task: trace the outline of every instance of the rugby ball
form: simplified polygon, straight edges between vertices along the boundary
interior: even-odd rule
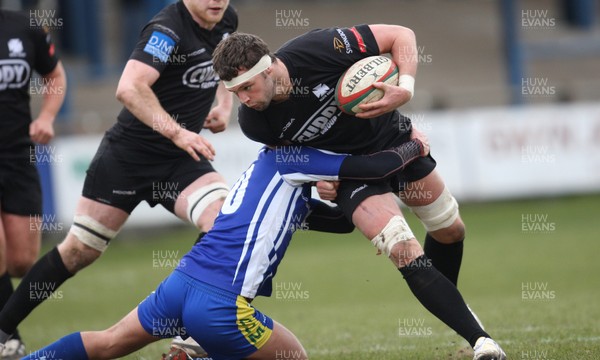
[[[378,82],[382,82],[396,86],[398,85],[398,67],[391,59],[384,56],[372,56],[360,60],[347,69],[340,78],[336,86],[335,96],[338,106],[343,112],[353,115],[363,111],[357,105],[373,102],[382,98],[384,94],[382,90],[377,89],[373,87],[373,83]]]

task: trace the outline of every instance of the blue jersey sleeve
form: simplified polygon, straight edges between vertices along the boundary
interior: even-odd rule
[[[339,172],[343,161],[349,155],[342,154],[338,154],[305,146],[282,146],[274,149],[276,162],[278,170],[285,181],[294,186],[299,186],[304,183],[322,180],[339,180]]]

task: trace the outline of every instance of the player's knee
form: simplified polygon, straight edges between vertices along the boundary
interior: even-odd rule
[[[102,252],[95,249],[83,243],[75,236],[70,232],[64,242],[58,245],[58,250],[62,260],[66,268],[70,273],[74,274],[92,263],[101,256]]]
[[[83,215],[76,215],[70,230],[64,242],[59,245],[59,250],[64,263],[67,268],[70,272],[75,273],[93,262],[105,251],[109,244],[110,240],[119,232],[108,228],[91,217]]]
[[[391,251],[390,256],[391,260],[397,268],[402,268],[406,266],[420,256],[424,254],[422,248],[415,238],[399,242],[395,244]]]
[[[22,278],[32,267],[36,260],[36,256],[21,255],[11,259],[7,265],[7,270],[11,277],[18,278]]]
[[[17,250],[13,250],[8,252],[6,258],[6,268],[9,274],[13,277],[20,278],[24,276],[35,263],[39,255],[39,245],[24,248],[20,248]]]
[[[415,237],[410,228],[403,217],[399,216],[393,216],[379,234],[374,237],[371,241],[374,246],[381,252],[387,255],[388,257],[392,255],[396,256],[400,256],[409,245],[407,245],[409,240],[415,240]]]
[[[300,346],[294,350],[288,351],[288,355],[287,359],[296,360],[308,360],[309,358],[305,350],[302,346]],[[280,355],[284,355],[285,357],[285,351],[284,349]]]
[[[86,351],[89,358],[106,358],[106,359],[119,357],[117,353],[118,343],[114,326],[108,329],[100,331],[91,331],[81,335],[94,340],[92,341],[88,341],[86,344]]]
[[[447,238],[449,242],[457,242],[462,241],[465,239],[465,235],[466,231],[465,226],[461,219],[460,220],[460,216],[451,226],[445,229],[446,237]]]
[[[458,217],[453,224],[445,228],[430,232],[430,235],[437,241],[444,244],[451,244],[463,241],[465,238],[465,226],[460,217]]]
[[[219,182],[214,182],[197,189],[188,196],[187,208],[186,213],[188,219],[191,223],[196,225],[200,230],[206,232],[211,228],[224,200],[227,196],[229,192],[229,188],[225,183]]]

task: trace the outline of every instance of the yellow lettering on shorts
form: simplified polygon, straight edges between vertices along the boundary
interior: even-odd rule
[[[238,296],[236,301],[237,309],[237,322],[238,328],[247,340],[250,343],[259,349],[263,346],[270,337],[272,333],[271,329],[264,325],[254,317],[255,309],[250,306],[246,299],[241,296]]]

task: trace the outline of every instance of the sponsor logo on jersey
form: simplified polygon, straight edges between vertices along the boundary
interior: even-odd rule
[[[341,111],[337,106],[334,97],[332,95],[327,101],[306,121],[301,129],[292,137],[292,141],[300,143],[310,141],[324,134],[334,125],[341,113]]]
[[[212,64],[212,60],[206,61],[191,67],[185,72],[182,79],[183,85],[192,88],[198,88],[205,89],[212,88],[217,86],[220,79],[214,70]]]
[[[366,53],[367,51],[367,49],[361,34],[358,31],[355,27],[350,28],[350,30],[354,35],[356,37],[360,53]]]
[[[282,131],[279,137],[280,139],[284,137],[284,134],[294,122],[295,120],[295,118],[291,118],[282,129]]]
[[[330,89],[326,84],[318,84],[318,85],[314,87],[312,91],[315,96],[321,100],[326,96],[327,96]]]
[[[24,51],[24,47],[22,42],[21,39],[17,38],[13,38],[8,40],[7,44],[9,52],[9,57],[25,57],[26,55]]]
[[[174,51],[175,40],[163,33],[158,31],[154,31],[151,35],[146,44],[144,48],[144,52],[148,53],[159,59],[163,62],[167,62],[169,55]]]
[[[31,70],[29,65],[24,59],[8,59],[4,60],[0,60],[0,90],[11,89],[17,89],[26,85],[30,77]]]
[[[338,51],[340,54],[342,51],[343,48],[344,50],[344,45],[342,41],[337,37],[334,37],[333,40],[333,44],[334,50]]]
[[[344,31],[338,28],[339,29],[336,29],[343,43],[343,48],[345,48],[345,50],[346,54],[350,54],[353,53],[350,42],[349,42],[348,38],[344,32]],[[334,41],[334,47],[335,45],[335,39]]]

